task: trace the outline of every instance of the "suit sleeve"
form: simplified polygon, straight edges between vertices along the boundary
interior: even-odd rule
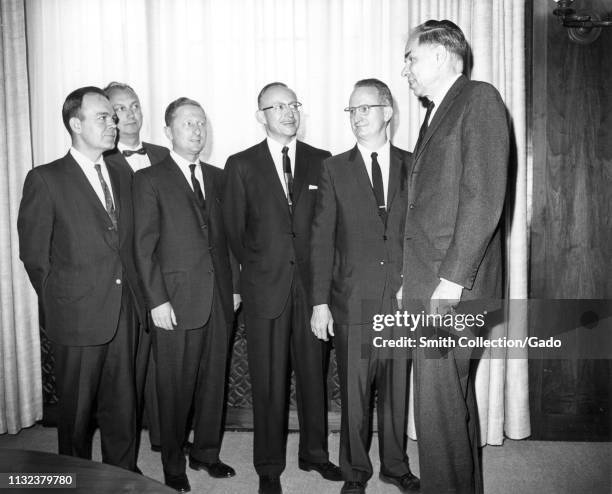
[[[54,209],[53,204],[48,186],[36,169],[32,169],[27,175],[24,185],[22,199],[20,205],[17,224],[19,240],[20,258],[23,262],[31,282],[40,298],[43,286],[50,270],[50,257],[54,220]]]
[[[509,131],[505,107],[498,92],[492,86],[482,84],[473,94],[462,123],[462,128],[457,131],[461,133],[461,156],[463,167],[460,183],[458,207],[452,239],[439,270],[438,276],[459,284],[468,289],[472,288],[480,264],[484,257],[490,241],[498,226],[505,199],[509,153]]]
[[[227,241],[228,254],[232,278],[232,288],[234,294],[240,294],[240,265],[233,252],[229,244],[229,240],[227,237],[227,229],[225,225],[225,221],[223,221],[224,225],[225,234]],[[225,201],[226,181],[226,174],[225,170],[215,169],[215,171],[218,177],[217,181],[218,187],[218,193],[221,199],[222,208],[224,208]]]
[[[160,235],[160,216],[159,205],[154,188],[148,176],[138,171],[134,176],[133,191],[134,215],[134,251],[137,268],[142,282],[142,286],[148,308],[152,309],[170,300],[169,299],[158,260],[156,250]]]
[[[225,168],[225,178],[226,182],[224,194],[223,207],[223,214],[226,231],[231,249],[231,251],[240,264],[244,264],[245,260],[245,252],[243,240],[246,228],[247,206],[247,201],[243,178],[240,172],[238,161],[234,157],[230,157],[227,162]]]
[[[336,197],[328,167],[329,163],[327,159],[322,165],[311,231],[311,242],[310,247],[312,288],[310,296],[312,305],[329,304],[332,279],[335,247],[336,223]]]

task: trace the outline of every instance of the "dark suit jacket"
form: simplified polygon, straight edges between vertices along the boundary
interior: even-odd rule
[[[126,170],[111,163],[107,163],[118,219],[118,233],[113,229],[111,220],[87,178],[74,158],[69,154],[53,162],[33,169],[26,176],[18,220],[20,255],[33,285],[38,294],[45,317],[45,327],[51,340],[61,344],[76,346],[104,344],[113,338],[116,330],[121,304],[122,290],[127,287],[133,293],[136,304],[140,298],[136,270],[133,258],[133,218],[130,174]],[[145,309],[137,306],[141,318]]]
[[[312,229],[311,249],[312,263],[312,305],[330,304],[334,322],[341,325],[371,323],[373,313],[380,310],[385,290],[393,297],[401,285],[403,235],[406,204],[406,177],[411,164],[411,154],[393,146],[390,151],[390,172],[387,205],[388,216],[386,228],[380,218],[371,183],[360,152],[356,145],[353,149],[324,160]]]
[[[289,211],[286,197],[266,141],[229,157],[226,165],[227,181],[225,197],[224,217],[231,247],[242,268],[241,277],[241,293],[246,303],[250,304],[258,317],[273,319],[279,316],[288,298],[296,268],[307,291],[310,284],[309,264],[310,260],[309,248],[310,230],[322,160],[331,154],[297,140],[294,173],[294,203],[293,216]]]
[[[428,302],[441,277],[462,285],[464,289],[462,300],[501,297],[502,262],[501,237],[499,222],[504,203],[509,155],[509,131],[505,107],[497,90],[487,83],[471,81],[461,75],[444,98],[435,114],[419,149],[415,151],[414,166],[410,175],[404,251],[404,299]]]
[[[135,256],[148,309],[170,301],[177,317],[177,329],[192,329],[204,326],[210,317],[213,289],[220,297],[228,324],[233,320],[232,275],[226,237],[222,219],[222,192],[224,188],[224,171],[213,166],[203,163],[204,192],[206,200],[206,216],[196,203],[196,197],[177,164],[170,156],[155,166],[139,170],[134,176],[133,194],[134,198]]]
[[[152,165],[154,165],[165,159],[169,154],[169,149],[165,147],[149,143],[143,141],[142,144]],[[119,166],[127,167],[128,171],[133,171],[123,154],[115,147],[115,148],[104,153],[104,158],[107,163],[110,162],[115,163]]]

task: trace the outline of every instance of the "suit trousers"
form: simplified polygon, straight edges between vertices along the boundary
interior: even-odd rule
[[[150,444],[159,446],[161,442],[160,436],[159,423],[158,403],[155,380],[155,362],[151,355],[151,334],[144,325],[141,324],[138,335],[135,367],[136,383],[138,402],[138,430],[141,430],[143,425],[147,427],[149,432]],[[148,328],[152,326],[150,320]]]
[[[167,476],[177,476],[185,473],[186,463],[182,447],[191,424],[188,421],[192,406],[194,421],[194,443],[190,455],[196,460],[202,462],[214,462],[218,460],[222,437],[229,343],[231,335],[231,328],[226,320],[219,296],[215,289],[209,321],[202,327],[189,330],[165,330],[153,326],[152,331],[153,356],[155,363],[161,442],[161,453],[164,472]]]
[[[290,380],[290,362],[295,373],[298,416],[300,427],[299,458],[308,462],[328,462],[326,406],[326,365],[329,353],[328,344],[316,338],[310,328],[310,311],[303,285],[296,272],[286,306],[277,319],[258,318],[253,312],[248,299],[244,301],[248,362],[252,388],[254,421],[254,466],[259,475],[280,476],[286,465],[286,442],[288,411],[288,392]]]
[[[97,423],[100,429],[102,457],[103,462],[135,471],[137,450],[136,407],[136,396],[134,372],[134,333],[137,329],[137,319],[129,290],[124,287],[116,333],[109,343],[92,346],[68,346],[54,343],[55,373],[59,402],[59,414],[58,433],[59,453],[89,459],[92,455],[92,437]]]
[[[475,368],[479,360],[470,360],[469,354],[459,348],[441,352],[436,349],[425,349],[417,347],[415,351],[414,370],[415,425],[418,439],[421,486],[421,492],[425,494],[480,494],[484,491],[478,447],[479,443],[478,413],[475,399],[474,382]]]
[[[357,325],[336,325],[334,341],[337,358],[341,397],[340,467],[345,481],[367,482],[374,473],[368,452],[371,432],[371,411],[372,389],[376,387],[379,451],[382,472],[388,476],[399,477],[409,472],[409,462],[406,453],[407,385],[407,378],[409,366],[409,355],[402,353],[398,355],[373,345],[373,337],[382,335],[373,331],[371,323]],[[393,306],[392,299],[387,299],[383,310],[388,311]],[[381,333],[386,337],[393,337],[395,333],[392,327],[389,334]]]

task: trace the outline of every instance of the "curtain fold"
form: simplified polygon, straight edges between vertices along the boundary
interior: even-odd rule
[[[32,166],[26,51],[25,13],[23,0],[1,0],[0,5],[0,228],[0,433],[15,433],[42,418],[41,365],[37,298],[21,262],[18,257],[17,214],[25,175]]]
[[[524,3],[497,0],[248,0],[26,0],[34,162],[40,164],[64,154],[70,142],[59,117],[64,96],[76,87],[93,84],[101,86],[114,79],[130,83],[140,95],[144,116],[143,139],[167,145],[163,132],[163,113],[168,102],[182,95],[201,101],[208,115],[211,129],[204,158],[221,168],[228,155],[252,145],[265,135],[254,117],[257,93],[264,84],[279,79],[295,89],[304,109],[300,134],[310,144],[339,153],[355,144],[349,122],[343,111],[355,80],[375,76],[389,84],[396,103],[392,134],[395,145],[410,150],[414,147],[424,112],[401,75],[408,30],[429,18],[453,20],[464,30],[474,52],[473,78],[495,84],[505,101],[514,127],[516,187],[510,192],[513,205],[507,212],[507,296],[517,299],[527,298],[527,221]],[[505,435],[517,439],[529,435],[527,360],[488,359],[485,354],[477,373],[477,391],[483,444],[501,444]],[[510,304],[505,323],[493,330],[500,334],[526,335],[527,321],[524,308]],[[412,415],[408,419],[410,436],[415,436]]]

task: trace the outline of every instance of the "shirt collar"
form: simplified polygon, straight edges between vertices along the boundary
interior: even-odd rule
[[[270,151],[273,156],[282,154],[282,148],[287,146],[289,150],[288,153],[290,156],[295,154],[296,144],[296,138],[293,138],[290,142],[286,144],[282,144],[273,139],[268,136],[266,139]]]
[[[358,148],[362,155],[362,156],[366,162],[366,157],[370,158],[373,152],[377,152],[379,156],[389,155],[390,151],[390,142],[388,139],[381,147],[375,150],[369,149],[364,146],[358,142],[357,143]]]
[[[100,155],[100,158],[95,162],[92,161],[82,153],[75,148],[71,146],[70,152],[73,157],[82,168],[92,167],[96,164],[104,164],[104,161],[102,155]]]
[[[140,149],[144,147],[141,141],[135,146],[128,146],[124,144],[119,141],[117,144],[117,149],[121,152],[125,150],[135,151]]]
[[[455,76],[447,80],[446,83],[441,86],[436,93],[431,95],[429,99],[435,104],[434,109],[434,113],[438,109],[441,103],[448,92],[457,80],[462,74],[460,73]]]
[[[190,171],[189,165],[192,164],[199,164],[199,159],[194,160],[196,162],[187,160],[181,156],[173,150],[172,151],[171,149],[170,154],[172,158],[180,168]]]

